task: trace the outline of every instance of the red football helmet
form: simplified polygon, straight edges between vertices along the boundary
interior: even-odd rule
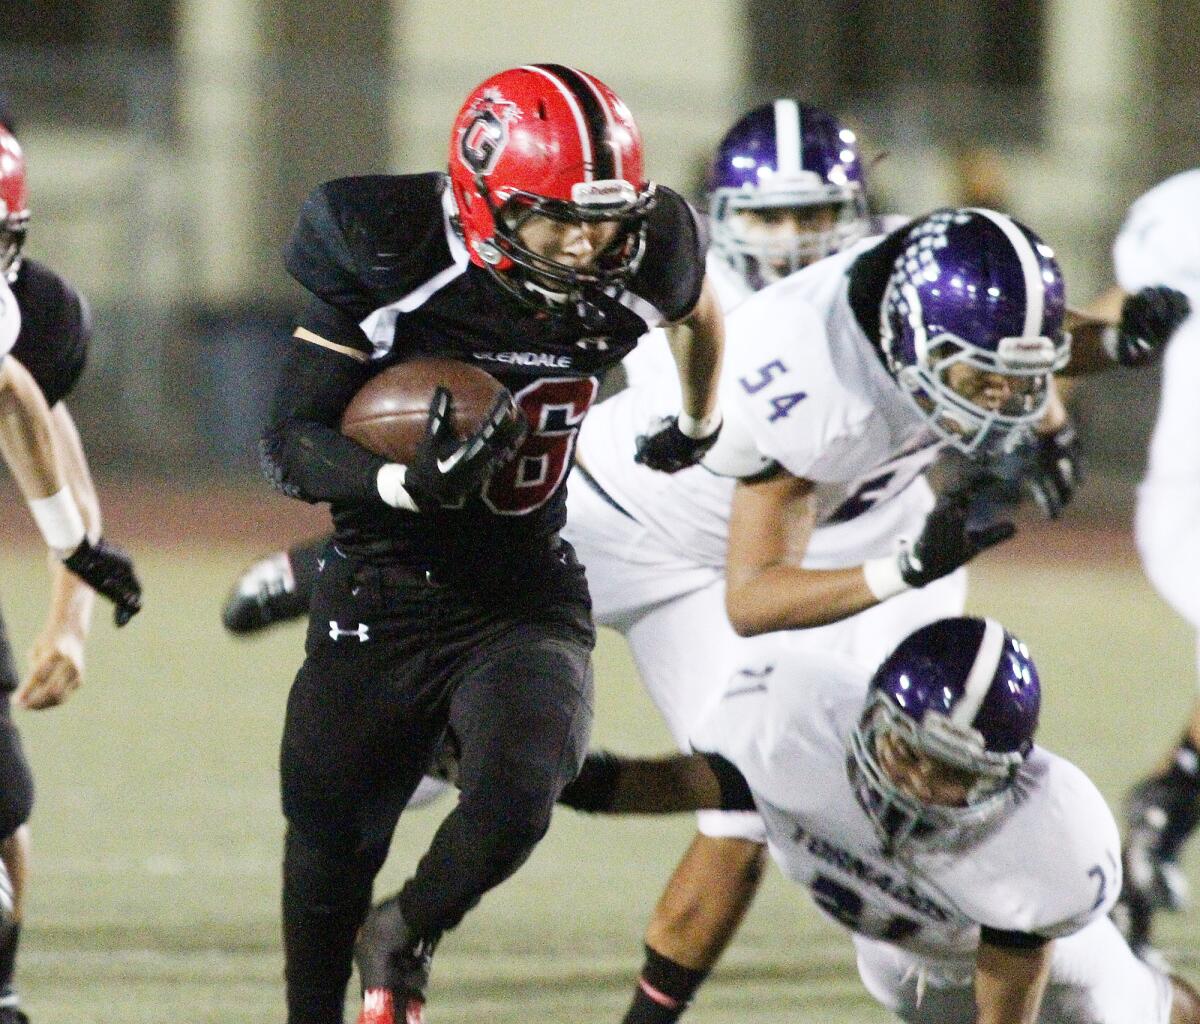
[[[644,180],[641,136],[626,105],[602,81],[568,66],[547,64],[518,67],[493,76],[475,88],[462,107],[453,126],[449,158],[449,175],[461,227],[472,262],[487,269],[511,293],[544,309],[582,314],[589,289],[618,296],[638,268],[645,245],[645,217],[655,199],[655,187]],[[569,222],[616,221],[622,229],[593,265],[581,270],[541,256],[523,245],[516,234],[526,218],[535,214]]]
[[[0,125],[0,273],[12,284],[20,265],[20,255],[25,236],[29,215],[24,157],[21,148],[11,133]]]

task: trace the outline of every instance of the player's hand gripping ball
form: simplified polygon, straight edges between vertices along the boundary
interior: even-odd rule
[[[510,393],[498,380],[476,366],[448,359],[422,358],[398,364],[373,377],[353,398],[342,416],[342,433],[374,453],[407,467],[404,486],[420,509],[457,506],[481,490],[494,470],[513,456],[526,435],[526,422]]]

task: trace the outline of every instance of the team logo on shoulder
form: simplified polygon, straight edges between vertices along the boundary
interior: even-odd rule
[[[459,159],[476,174],[485,176],[491,173],[509,140],[509,126],[520,118],[520,111],[516,104],[504,99],[497,89],[488,89],[470,107],[471,120],[460,134],[458,144]]]

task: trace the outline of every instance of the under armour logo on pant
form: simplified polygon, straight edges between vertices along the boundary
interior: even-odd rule
[[[329,635],[331,639],[336,641],[343,637],[357,637],[361,644],[369,641],[369,626],[360,622],[355,629],[346,629],[340,628],[338,622],[334,620],[330,620],[330,624]]]

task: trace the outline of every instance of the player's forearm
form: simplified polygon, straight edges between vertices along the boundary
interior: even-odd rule
[[[381,502],[377,487],[377,475],[386,460],[370,453],[334,430],[318,423],[288,418],[270,428],[259,443],[263,470],[269,481],[284,494],[312,503],[323,502]]]
[[[711,285],[706,281],[696,307],[686,319],[665,329],[679,375],[682,395],[682,411],[697,421],[702,421],[713,415],[717,409],[717,388],[724,348],[724,325],[723,316]]]
[[[42,392],[24,367],[11,356],[0,361],[0,453],[9,467],[25,500],[29,502],[49,497],[61,491],[67,482],[57,460],[50,412]]]
[[[1068,309],[1063,326],[1072,336],[1070,361],[1064,372],[1067,376],[1084,375],[1108,369],[1113,365],[1112,358],[1105,346],[1105,333],[1120,321],[1122,304],[1127,294],[1117,286],[1113,286],[1081,309]]]
[[[727,577],[726,608],[731,624],[740,636],[752,636],[781,630],[816,627],[845,619],[878,603],[867,584],[861,567],[830,570],[814,570],[786,564],[778,564],[759,568],[751,572],[735,573]]]
[[[376,485],[378,471],[385,461],[342,435],[338,428],[343,410],[366,378],[360,367],[350,359],[300,341],[286,364],[274,397],[270,425],[260,442],[263,469],[271,483],[284,493],[310,502],[353,502],[380,501]]]
[[[562,792],[558,801],[566,806],[592,813],[617,814],[666,814],[708,809],[719,809],[722,805],[722,790],[719,780],[703,756],[675,754],[659,758],[642,758],[619,755],[605,751],[594,751],[589,753],[579,774]]]
[[[73,419],[66,406],[61,401],[51,411],[51,422],[57,452],[64,476],[79,509],[89,538],[94,541],[101,536],[103,524],[99,499],[79,434]]]
[[[50,556],[50,568],[52,579],[50,602],[42,633],[43,637],[52,638],[68,635],[76,637],[82,642],[89,635],[95,602],[96,592],[79,577],[68,570],[55,556]]]
[[[1049,976],[1053,944],[1049,943],[1034,949],[1008,949],[981,943],[977,955],[975,986],[977,1010],[977,1024],[1036,1024]]]

